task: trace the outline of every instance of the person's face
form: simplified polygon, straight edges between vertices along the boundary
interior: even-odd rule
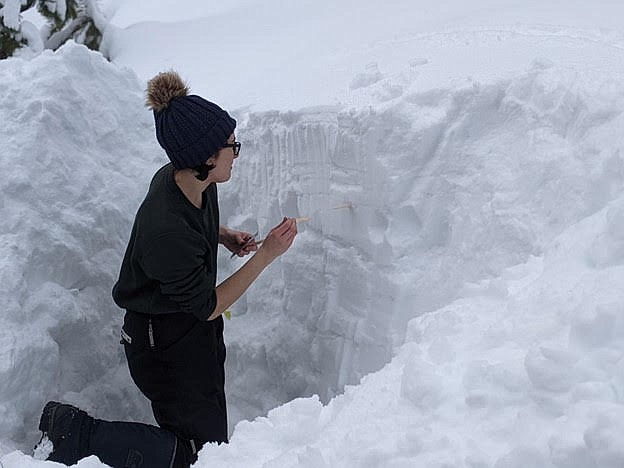
[[[219,150],[215,156],[210,158],[207,162],[207,164],[212,164],[216,167],[209,172],[215,182],[225,182],[230,180],[233,163],[233,161],[239,156],[234,154],[234,147],[224,147]],[[228,139],[227,143],[231,144],[235,142],[235,136],[233,132]]]

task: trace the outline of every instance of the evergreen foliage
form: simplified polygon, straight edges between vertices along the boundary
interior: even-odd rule
[[[16,49],[26,44],[22,39],[17,39],[18,33],[2,25],[0,28],[0,59],[4,59],[12,55]]]
[[[22,28],[23,22],[21,13],[35,7],[42,16],[47,19],[47,24],[40,32],[42,36],[44,48],[55,50],[68,40],[72,39],[94,50],[99,50],[102,37],[102,33],[94,21],[92,9],[97,8],[94,0],[0,0],[0,60],[12,56],[16,50],[22,47],[33,47]],[[19,4],[19,10],[15,7]]]

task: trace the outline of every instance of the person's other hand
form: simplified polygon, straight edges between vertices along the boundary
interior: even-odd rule
[[[249,253],[258,249],[254,236],[250,233],[228,229],[222,237],[221,241],[224,246],[234,254],[242,257],[249,254]]]

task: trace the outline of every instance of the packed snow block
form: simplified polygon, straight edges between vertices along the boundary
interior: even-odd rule
[[[595,305],[591,302],[583,302],[575,311],[573,317],[569,335],[571,344],[579,346],[585,349],[593,349],[603,347],[609,347],[615,341],[621,340],[624,335],[624,317],[623,313],[624,305],[620,303],[597,304]]]
[[[447,337],[451,337],[460,330],[461,319],[457,312],[446,309],[422,316],[414,318],[408,322],[407,330],[405,340],[408,342],[413,341],[417,343],[430,344],[435,340]]]
[[[546,451],[537,447],[527,446],[520,446],[511,450],[505,455],[499,458],[494,465],[494,468],[524,468],[529,467],[554,468],[554,466],[550,461]]]
[[[415,356],[412,356],[405,365],[401,382],[401,396],[409,401],[421,410],[426,412],[434,410],[444,398],[443,391],[443,383],[434,365],[430,364]]]
[[[304,468],[329,468],[330,466],[326,461],[322,453],[318,448],[307,446],[304,453],[298,454],[297,466]]]
[[[328,421],[322,421],[322,414],[324,409],[318,397],[314,396],[309,398],[299,398],[272,410],[264,417],[259,417],[254,422],[242,421],[238,424],[229,444],[219,449],[216,444],[207,445],[199,454],[198,466],[213,466],[216,460],[223,456],[224,450],[237,455],[235,463],[240,462],[242,466],[257,463],[259,459],[264,459],[263,465],[279,467],[292,466],[300,461],[305,466],[313,466],[313,463],[321,463],[317,466],[323,466],[324,458],[321,452],[312,445]]]
[[[586,431],[584,435],[584,440],[591,457],[596,466],[607,468],[614,468],[624,466],[624,424],[623,420],[624,414],[620,405],[613,405],[610,409],[609,413],[602,413]]]
[[[613,382],[608,381],[589,381],[581,382],[574,386],[570,394],[571,400],[575,403],[581,403],[590,401],[603,402],[609,402],[614,403],[618,401],[618,395],[621,390],[624,383],[622,379],[623,376],[620,369],[620,371],[613,380]]]
[[[282,439],[289,444],[296,444],[303,443],[307,440],[311,440],[316,434],[319,429],[321,421],[320,422],[321,411],[323,407],[318,397],[314,396],[309,398],[300,398],[292,401],[285,405],[273,409],[267,414],[267,418],[274,427],[278,428]],[[297,421],[297,424],[301,425],[299,431],[292,431],[292,427],[293,421]]]
[[[40,330],[27,329],[5,322],[0,330],[0,395],[2,395],[0,406],[0,432],[2,439],[19,434],[22,438],[27,430],[24,425],[32,419],[40,404],[46,397],[46,392],[55,389],[49,385],[58,379],[59,353],[56,344],[49,335]]]
[[[598,235],[595,241],[590,247],[588,253],[588,260],[591,265],[597,268],[607,268],[624,264],[624,200],[620,199],[611,205],[606,213],[606,229]]]
[[[537,389],[545,390],[557,393],[568,391],[578,380],[578,376],[576,372],[575,365],[578,361],[578,357],[566,350],[551,348],[543,346],[536,348],[532,348],[527,354],[525,360],[525,368],[532,385]]]
[[[575,435],[569,434],[555,434],[549,439],[548,444],[550,452],[550,458],[554,466],[558,468],[586,468],[596,466],[595,462],[592,457],[583,440],[582,436],[575,437]]]
[[[503,364],[491,364],[486,361],[474,361],[469,363],[463,376],[462,381],[465,392],[465,404],[469,407],[475,409],[483,408],[496,409],[502,409],[521,401],[525,397],[528,384],[526,377],[522,374],[520,364],[514,361]]]
[[[354,77],[349,86],[352,91],[359,88],[364,88],[376,83],[383,79],[383,75],[380,71],[376,62],[372,62],[367,64],[364,72],[358,74]]]

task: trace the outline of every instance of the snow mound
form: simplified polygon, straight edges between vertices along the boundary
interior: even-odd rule
[[[530,257],[526,263],[503,270],[498,277],[481,281],[463,290],[458,299],[447,306],[409,321],[406,342],[384,369],[363,378],[358,386],[348,386],[325,406],[315,397],[295,400],[254,421],[239,423],[228,446],[209,445],[201,452],[197,467],[367,467],[392,466],[470,467],[615,468],[624,465],[624,433],[622,429],[624,378],[623,368],[624,298],[624,263],[622,259],[600,268],[594,267],[595,242],[613,227],[615,213],[621,213],[624,197],[620,197],[599,212],[573,224],[547,244],[542,255]]]
[[[0,118],[2,125],[0,200],[0,296],[4,299],[0,327],[0,439],[32,444],[41,408],[47,399],[60,398],[114,417],[126,417],[126,411],[137,416],[135,392],[124,370],[118,332],[122,314],[112,301],[110,291],[115,280],[132,220],[132,213],[140,201],[160,154],[151,139],[145,137],[151,130],[151,117],[142,109],[139,83],[132,73],[118,70],[100,56],[74,44],[69,44],[55,54],[47,52],[34,60],[11,59],[0,62]]]

